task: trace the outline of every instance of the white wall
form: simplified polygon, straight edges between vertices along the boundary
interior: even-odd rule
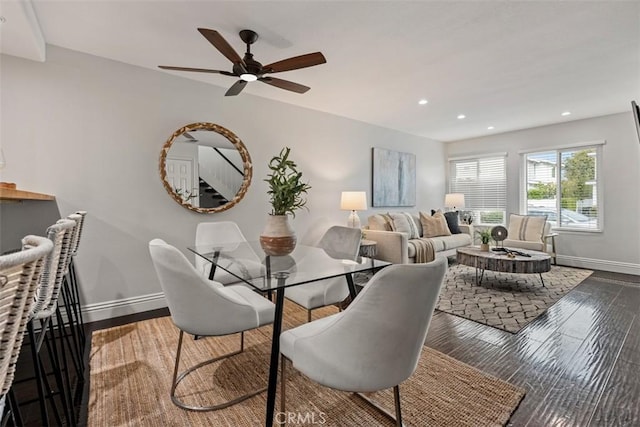
[[[193,242],[196,224],[201,221],[234,220],[250,239],[257,239],[269,210],[266,184],[262,180],[267,174],[266,162],[285,145],[292,147],[292,155],[311,184],[308,205],[310,212],[302,211],[292,223],[301,235],[313,218],[323,216],[345,225],[348,213],[339,210],[340,191],[345,190],[366,190],[371,204],[371,147],[380,147],[415,153],[417,157],[417,207],[441,207],[445,188],[445,155],[442,143],[246,94],[235,97],[223,97],[226,89],[151,70],[145,69],[48,45],[46,62],[40,63],[9,56],[1,56],[1,141],[7,162],[0,179],[17,183],[19,188],[56,195],[62,215],[81,209],[89,211],[78,257],[78,264],[84,302],[88,305],[90,318],[95,319],[163,306],[147,249],[149,239],[160,237],[184,250]],[[159,179],[158,162],[161,147],[177,128],[197,121],[208,121],[227,127],[241,138],[250,152],[254,166],[254,178],[246,197],[239,205],[223,213],[206,215],[194,213],[181,207],[167,195]],[[363,223],[369,212],[360,212]]]
[[[520,207],[519,192],[521,158],[519,151],[541,148],[552,148],[568,144],[601,140],[606,140],[602,156],[603,211],[604,227],[601,233],[562,232],[556,239],[559,253],[558,261],[563,264],[636,274],[640,274],[640,197],[640,148],[632,116],[629,112],[512,132],[468,140],[447,143],[447,154],[452,157],[476,153],[507,152],[508,202],[507,211],[517,213]]]

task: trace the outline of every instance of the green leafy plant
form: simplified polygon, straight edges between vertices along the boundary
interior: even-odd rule
[[[271,172],[264,181],[268,183],[270,188],[267,193],[270,197],[270,202],[272,206],[271,215],[285,215],[288,213],[295,217],[295,211],[306,206],[306,195],[311,186],[302,181],[302,172],[298,171],[296,163],[289,158],[290,152],[290,147],[284,147],[277,156],[275,156],[269,161],[268,166]]]
[[[487,228],[480,230],[476,230],[476,232],[480,237],[481,242],[484,244],[489,244],[490,241],[492,236],[491,235],[491,230],[488,228]]]
[[[195,198],[198,194],[196,190],[191,191],[187,192],[187,190],[180,188],[174,187],[174,191],[184,202],[188,202],[191,199]]]

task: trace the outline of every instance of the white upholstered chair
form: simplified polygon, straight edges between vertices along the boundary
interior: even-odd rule
[[[348,284],[344,276],[337,277],[285,289],[285,297],[306,309],[308,321],[311,321],[311,310],[333,304],[339,303],[346,299],[349,294]],[[332,226],[324,233],[317,246],[324,249],[327,254],[333,258],[348,260],[353,260],[357,259],[361,236],[361,230],[356,228],[337,226]]]
[[[244,254],[236,254],[233,260],[226,260],[222,259],[218,261],[223,268],[216,268],[213,279],[225,285],[232,283],[236,283],[240,281],[234,274],[243,277],[258,277],[264,274],[264,267],[255,253],[254,254],[248,246],[242,249],[247,252]],[[245,237],[236,223],[229,221],[222,221],[218,222],[205,222],[199,223],[196,229],[195,246],[203,246],[227,245],[241,242],[247,242]],[[195,255],[195,268],[205,277],[210,277],[210,272],[212,267],[212,263],[198,255]],[[231,270],[232,274],[224,270]]]
[[[281,333],[280,348],[282,359],[281,394],[281,412],[285,412],[285,396],[286,392],[285,361],[290,359],[294,368],[321,385],[339,390],[353,392],[371,392],[394,387],[396,424],[401,426],[401,411],[399,385],[413,374],[416,368],[440,291],[447,266],[446,259],[440,258],[433,262],[421,264],[398,264],[389,266],[375,274],[356,298],[344,311],[300,326]],[[364,396],[357,394],[368,401]]]
[[[274,319],[275,305],[247,287],[240,285],[224,286],[218,282],[210,280],[202,276],[179,250],[159,239],[154,239],[149,244],[151,258],[166,299],[173,323],[180,331],[172,384],[170,393],[173,403],[182,408],[197,411],[204,411],[221,409],[237,403],[264,391],[266,387],[225,402],[208,406],[189,406],[176,397],[175,391],[179,383],[189,374],[203,366],[240,353],[244,350],[244,331],[272,323]],[[240,333],[240,350],[202,362],[178,374],[184,332],[198,336],[220,336]]]
[[[509,248],[516,248],[544,252],[551,252],[551,247],[547,241],[550,234],[551,227],[550,223],[546,221],[546,216],[521,215],[511,214],[509,220],[507,238],[502,242],[504,247]]]
[[[38,283],[46,257],[52,251],[53,243],[48,238],[33,236],[27,236],[22,241],[23,247],[22,251],[0,256],[0,399],[0,418],[4,411],[5,399],[11,388],[14,377],[16,365],[22,345],[25,332]],[[15,400],[11,398],[14,411]]]

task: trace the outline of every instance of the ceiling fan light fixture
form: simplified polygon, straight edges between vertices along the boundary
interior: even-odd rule
[[[240,79],[245,81],[248,82],[252,82],[257,80],[259,78],[255,75],[250,73],[244,73],[240,75]]]
[[[282,89],[301,94],[306,92],[311,88],[297,83],[265,75],[269,74],[301,69],[326,63],[326,59],[320,51],[288,58],[265,65],[253,59],[253,55],[250,50],[250,46],[258,39],[258,34],[250,30],[241,30],[239,36],[246,45],[246,52],[243,59],[220,33],[214,30],[203,28],[198,28],[199,32],[224,56],[233,64],[232,72],[199,68],[168,66],[160,65],[159,68],[167,70],[221,74],[227,76],[240,78],[225,92],[225,96],[236,96],[245,88],[248,82],[258,81]]]

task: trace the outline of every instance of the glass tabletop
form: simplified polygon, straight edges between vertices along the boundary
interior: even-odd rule
[[[266,255],[257,241],[245,241],[211,245],[201,245],[187,248],[192,252],[214,264],[216,269],[219,269],[258,290],[264,292],[311,282],[327,278],[336,277],[348,274],[373,270],[390,265],[388,262],[360,256],[357,261],[336,259],[329,256],[323,249],[315,247],[298,244],[291,254],[284,256],[270,256]]]

